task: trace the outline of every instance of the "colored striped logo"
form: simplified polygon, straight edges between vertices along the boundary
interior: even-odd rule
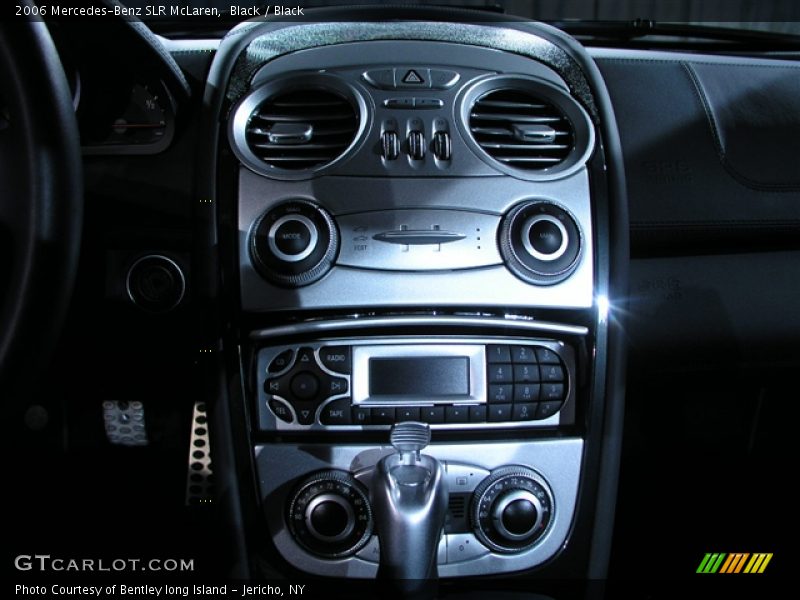
[[[773,553],[706,553],[695,573],[704,574],[736,574],[740,573],[751,574],[762,574],[773,557]]]

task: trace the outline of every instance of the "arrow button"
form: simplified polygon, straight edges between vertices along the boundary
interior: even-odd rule
[[[266,394],[277,396],[285,396],[287,391],[287,381],[286,376],[278,379],[267,379],[264,383],[263,388]]]
[[[302,425],[310,425],[314,423],[315,412],[316,408],[313,403],[305,402],[294,402],[293,405],[298,418],[298,422]]]

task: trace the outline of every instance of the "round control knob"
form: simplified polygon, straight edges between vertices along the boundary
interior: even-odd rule
[[[324,558],[336,558],[354,554],[366,544],[372,535],[373,523],[367,492],[362,485],[348,473],[342,471],[330,470],[317,473],[303,481],[291,499],[287,515],[289,528],[295,540],[305,549]]]
[[[486,545],[496,551],[506,553],[518,552],[533,546],[544,534],[551,520],[553,509],[552,496],[543,478],[528,467],[505,467],[495,471],[476,488],[473,500],[472,523],[477,537]]]
[[[323,494],[310,502],[306,510],[306,525],[313,536],[320,540],[334,542],[344,539],[351,533],[355,523],[355,517],[353,509],[347,501],[340,496],[332,494]]]
[[[269,248],[273,255],[284,262],[298,262],[309,256],[313,252],[318,240],[318,233],[316,225],[307,217],[300,215],[285,215],[277,220],[270,228],[268,235]]]
[[[530,491],[517,489],[507,493],[498,499],[493,508],[492,518],[496,529],[505,539],[518,540],[526,539],[534,531],[541,520],[541,502]]]
[[[535,258],[542,261],[551,261],[556,260],[562,256],[569,245],[569,236],[564,225],[554,216],[547,214],[536,214],[529,218],[523,227],[523,246],[528,253]]]
[[[338,233],[332,218],[321,207],[304,200],[295,200],[277,205],[268,211],[256,222],[251,235],[250,250],[254,265],[262,276],[276,284],[288,287],[299,287],[316,281],[326,274],[333,264],[338,248]]]
[[[126,279],[126,290],[131,301],[141,308],[149,312],[158,313],[168,312],[178,306],[184,296],[186,289],[186,282],[183,272],[176,262],[171,259],[161,255],[147,255],[136,260],[129,268]]]
[[[582,247],[580,231],[576,222],[566,210],[550,202],[536,201],[523,203],[514,208],[505,218],[501,227],[499,243],[502,254],[509,269],[526,282],[538,285],[551,285],[564,280],[578,267]]]

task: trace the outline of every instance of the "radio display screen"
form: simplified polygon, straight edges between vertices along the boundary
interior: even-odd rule
[[[378,396],[409,396],[434,398],[440,396],[468,396],[470,391],[469,370],[469,357],[450,357],[435,356],[431,357],[397,358],[369,358],[369,394],[372,399]]]

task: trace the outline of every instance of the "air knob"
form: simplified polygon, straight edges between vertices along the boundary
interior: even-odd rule
[[[553,510],[552,497],[544,479],[534,471],[526,467],[511,466],[496,470],[477,487],[473,498],[472,521],[476,536],[486,545],[496,551],[506,553],[518,552],[533,546],[546,531],[551,520]]]
[[[291,500],[287,515],[288,525],[295,540],[305,549],[324,558],[336,558],[353,554],[363,547],[368,541],[372,533],[373,525],[372,515],[367,496],[367,490],[347,472],[334,470],[316,473],[301,483]]]
[[[286,287],[298,287],[312,283],[326,274],[333,264],[338,248],[338,233],[332,218],[323,208],[304,200],[294,200],[277,205],[261,216],[254,226],[250,243],[251,257],[256,268],[262,276],[276,284]]]
[[[573,217],[564,209],[554,203],[542,201],[531,201],[517,206],[506,216],[501,227],[499,240],[501,252],[509,269],[526,282],[538,285],[551,285],[564,280],[573,272],[579,263],[581,254],[581,238],[580,231]]]

